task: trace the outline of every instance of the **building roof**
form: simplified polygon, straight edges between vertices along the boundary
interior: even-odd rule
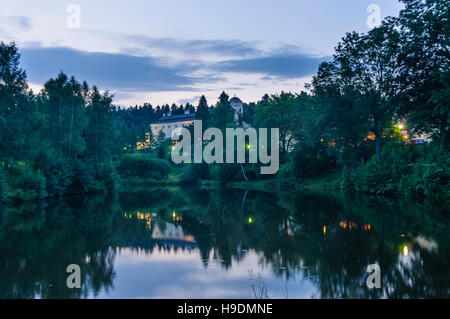
[[[234,97],[230,99],[229,102],[232,103],[239,103],[243,104],[243,103],[238,97]]]
[[[162,117],[157,121],[151,124],[173,123],[174,122],[176,122],[191,121],[195,119],[195,115],[194,113],[190,113],[188,114],[176,115],[164,116]]]

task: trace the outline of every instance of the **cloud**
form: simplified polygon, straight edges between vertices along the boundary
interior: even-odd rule
[[[187,98],[179,99],[177,102],[180,104],[187,104],[185,103],[193,104],[197,104],[201,96],[197,95],[191,98]]]
[[[306,54],[298,53],[285,53],[268,56],[244,59],[229,60],[216,63],[212,68],[220,72],[249,73],[259,73],[265,75],[264,79],[269,79],[269,76],[275,76],[281,78],[295,78],[307,76],[315,73],[319,64],[325,59],[323,58],[313,57]]]
[[[214,63],[201,58],[192,59],[189,55],[182,56],[182,59],[174,59],[169,56],[156,56],[152,54],[140,55],[133,51],[116,53],[94,52],[88,52],[66,47],[44,47],[39,43],[28,43],[19,51],[22,55],[21,66],[26,70],[30,83],[42,84],[62,71],[69,76],[74,76],[80,81],[86,80],[91,86],[96,85],[102,90],[109,90],[121,101],[140,100],[144,93],[146,99],[150,97],[149,93],[160,95],[164,92],[171,92],[166,97],[183,104],[187,102],[194,103],[186,96],[194,96],[186,92],[199,92],[220,91],[224,89],[233,91],[254,90],[268,86],[268,81],[273,89],[273,81],[283,81],[284,85],[294,84],[294,79],[309,76],[315,73],[318,66],[324,59],[302,53],[299,48],[293,45],[262,51],[248,43],[237,41],[209,41],[191,40],[199,44],[195,50],[204,50],[211,52],[223,47],[223,52],[247,52],[251,56],[240,58],[223,57]],[[180,40],[166,41],[160,41],[166,45],[174,44],[179,45],[184,42]]]
[[[32,28],[31,20],[29,17],[25,16],[8,16],[0,15],[0,21],[2,21],[1,25],[5,26],[9,29],[13,29],[28,30]]]
[[[85,80],[92,85],[97,85],[103,89],[118,89],[137,92],[142,91],[150,92],[155,91],[192,90],[192,85],[196,83],[199,79],[185,74],[193,70],[188,64],[169,66],[164,64],[160,59],[153,57],[140,57],[132,55],[81,51],[69,48],[55,47],[33,47],[20,49],[22,55],[21,62],[22,66],[26,71],[31,82],[42,83],[55,76],[61,71],[80,80]]]
[[[223,56],[247,56],[260,54],[262,52],[256,47],[256,43],[252,42],[246,42],[239,40],[200,40],[196,39],[188,40],[169,38],[155,38],[143,36],[138,36],[128,35],[125,39],[133,41],[150,49],[159,48],[157,49],[181,52],[185,54],[213,54]]]

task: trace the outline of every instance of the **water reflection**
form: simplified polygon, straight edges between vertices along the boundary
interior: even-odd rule
[[[94,297],[221,298],[259,297],[298,298],[397,298],[450,297],[448,216],[441,210],[409,203],[363,197],[353,198],[327,194],[271,194],[252,191],[207,189],[175,189],[136,191],[110,196],[75,198],[3,208],[0,217],[0,298],[89,298]],[[82,289],[67,289],[66,284],[66,266],[74,263],[80,265],[82,272]],[[380,264],[382,275],[382,289],[368,289],[365,284],[367,276],[366,266],[374,263]]]

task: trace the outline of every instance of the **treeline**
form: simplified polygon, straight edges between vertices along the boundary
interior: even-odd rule
[[[181,115],[188,111],[192,113],[196,112],[194,106],[189,103],[177,105],[173,103],[170,107],[168,104],[162,106],[158,105],[154,107],[149,103],[145,103],[142,105],[137,105],[126,108],[117,107],[115,110],[114,115],[115,122],[118,123],[118,127],[121,135],[127,137],[127,142],[125,143],[129,152],[134,152],[136,149],[136,142],[145,140],[145,133],[151,133],[149,130],[149,125],[161,118],[164,114]]]
[[[280,128],[280,171],[277,177],[281,185],[295,186],[307,179],[316,179],[333,173],[335,177],[329,184],[339,189],[377,194],[401,194],[412,197],[449,198],[449,125],[450,95],[449,2],[437,0],[402,0],[405,6],[397,18],[390,17],[366,34],[347,33],[337,46],[331,61],[323,62],[307,88],[309,92],[264,95],[260,101],[244,105],[244,114],[236,121],[227,94],[223,92],[214,106],[209,106],[203,95],[196,108],[196,118],[203,121],[203,128],[214,127],[223,129],[247,123],[254,127]],[[170,110],[175,115],[194,108],[190,104],[152,107],[149,103],[123,110],[112,105],[112,96],[62,73],[45,83],[43,91],[34,95],[27,86],[25,72],[19,66],[19,55],[15,44],[0,44],[0,200],[38,198],[113,189],[118,185],[117,168],[123,177],[132,176],[165,179],[173,168],[173,163],[166,165],[165,159],[169,160],[171,143],[162,135],[150,139],[155,142],[147,152],[160,159],[122,155],[136,152],[136,142],[143,140],[149,124]],[[232,181],[253,180],[270,177],[260,175],[258,165],[222,164],[190,164],[183,167],[180,181],[184,184],[198,184],[201,179],[214,179],[224,185]],[[433,142],[420,145],[408,144],[412,137],[423,133]],[[153,169],[162,172],[158,174],[146,172]]]
[[[114,190],[117,186],[117,177],[111,158],[121,152],[120,144],[116,143],[120,138],[113,119],[112,96],[107,93],[101,93],[97,87],[89,87],[86,82],[81,83],[61,73],[54,79],[47,81],[39,94],[35,94],[28,88],[25,71],[19,67],[19,55],[14,43],[8,44],[0,43],[0,187],[0,201],[4,201],[8,198],[14,200],[25,200],[91,192],[102,190]]]
[[[450,158],[448,150],[450,97],[449,2],[433,0],[403,0],[405,7],[397,18],[389,17],[378,27],[365,34],[347,33],[337,46],[331,60],[320,65],[317,73],[307,87],[310,91],[297,94],[283,92],[272,96],[265,95],[260,102],[247,106],[244,112],[245,120],[254,127],[278,127],[280,131],[281,172],[278,177],[281,184],[294,186],[306,179],[316,179],[328,174],[335,174],[331,187],[374,194],[401,194],[412,197],[449,198]],[[216,165],[209,166],[196,164],[185,170],[182,181],[192,183],[201,178],[213,178],[225,182],[262,177],[256,173],[255,165]],[[222,128],[233,125],[233,119],[226,94],[222,93],[217,105],[205,118],[211,126]],[[412,137],[424,134],[432,142],[419,145],[411,143]]]

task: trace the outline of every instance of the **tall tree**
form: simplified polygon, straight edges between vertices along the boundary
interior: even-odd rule
[[[199,105],[198,103],[197,109],[195,114],[195,118],[202,121],[203,127],[205,130],[208,126],[208,122],[210,118],[209,109],[207,102],[207,101],[204,95],[202,95],[199,100]]]
[[[29,128],[32,127],[32,118],[34,110],[33,99],[28,90],[28,86],[26,82],[26,73],[19,65],[20,57],[17,46],[13,43],[7,44],[1,41],[0,46],[0,154],[1,160],[16,158],[22,156],[27,147],[26,140],[26,136],[30,133]]]
[[[402,89],[405,98],[402,107],[402,113],[408,117],[415,131],[433,134],[437,132],[442,145],[448,145],[449,141],[450,91],[450,5],[448,1],[434,0],[400,0],[405,4],[405,8],[401,11],[397,23],[401,31],[402,54],[400,60],[402,64]]]
[[[396,108],[396,101],[399,91],[398,81],[400,68],[398,62],[400,46],[399,42],[400,36],[391,20],[387,20],[379,27],[373,29],[368,34],[348,33],[336,47],[332,62],[321,67],[322,73],[319,73],[316,82],[333,82],[339,84],[342,90],[349,88],[359,93],[361,108],[365,111],[366,117],[365,121],[372,123],[370,128],[375,137],[376,155],[381,162],[381,140],[383,132],[393,115]]]

